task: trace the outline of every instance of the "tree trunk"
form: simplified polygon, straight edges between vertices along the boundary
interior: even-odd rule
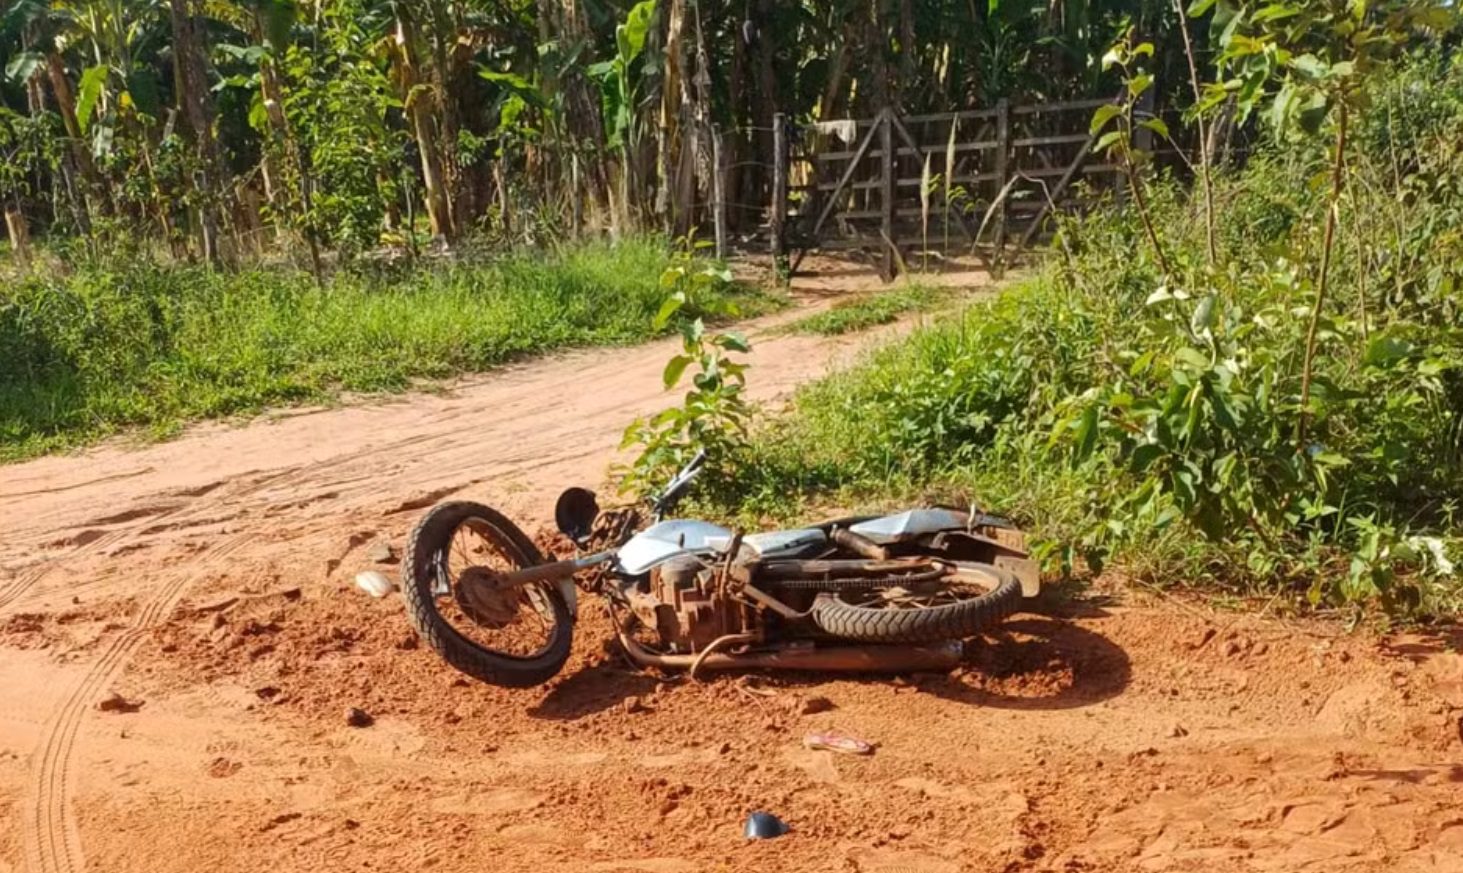
[[[261,166],[267,199],[275,216],[291,216],[294,211],[289,194],[289,186],[285,175],[290,164],[299,165],[293,148],[283,105],[283,97],[273,60],[266,56],[259,60],[260,96],[271,134],[270,141],[264,142]],[[261,9],[256,9],[254,15],[254,38],[256,43],[264,43],[266,38]],[[276,220],[276,234],[282,233],[283,229]]]
[[[259,64],[261,97],[271,129],[275,138],[275,148],[282,152],[286,163],[296,171],[299,188],[299,207],[306,216],[313,212],[313,178],[303,152],[293,135],[284,107],[284,93],[273,61],[265,57]],[[319,242],[313,230],[305,229],[304,234],[311,258],[312,271],[318,283],[324,284]],[[280,198],[285,205],[285,214],[294,215],[296,205],[288,195],[287,183]],[[277,188],[283,180],[282,173],[275,181]]]
[[[900,0],[899,17],[899,47],[900,75],[894,89],[894,105],[901,110],[906,110],[904,95],[904,87],[916,84],[916,55],[914,50],[915,34],[913,0]]]
[[[399,4],[397,8],[397,57],[398,83],[420,154],[428,217],[433,235],[449,240],[455,237],[432,111],[433,100],[425,96],[431,89],[416,90],[420,83],[415,62],[415,33],[412,22],[403,14],[404,6]]]
[[[83,136],[76,113],[74,96],[65,72],[64,63],[59,54],[52,52],[46,56],[48,78],[57,107],[58,113],[61,117],[69,138],[73,140],[73,146],[82,142]],[[89,164],[89,152],[85,160]]]
[[[82,206],[77,212],[80,229],[85,235],[90,233],[92,196],[106,190],[104,186],[83,136],[76,113],[74,96],[60,55],[52,50],[46,56],[47,75],[58,113],[61,117],[69,140],[69,151],[73,164],[81,176],[82,186],[81,198]]]
[[[273,142],[264,144],[264,162],[266,191],[271,207],[280,214],[288,215],[293,212],[289,201],[287,184],[282,171],[274,159],[276,155],[284,155],[286,162],[299,163],[291,160],[294,150],[283,108],[282,93],[272,61],[266,58],[261,60],[259,66],[261,99],[272,135]]]
[[[33,116],[39,115],[44,109],[44,100],[42,84],[38,75],[33,75],[27,78],[25,84],[27,103],[27,113]],[[32,50],[31,41],[28,35],[23,35],[22,46],[24,50]]]
[[[5,222],[13,258],[22,267],[27,267],[31,260],[31,251],[29,233],[25,217],[18,204],[6,204],[4,211]]]
[[[719,159],[713,156],[712,137],[720,138],[719,132],[713,133],[711,65],[700,4],[700,0],[692,0],[696,41],[694,75],[691,81],[686,83],[686,110],[691,117],[692,133],[689,145],[693,163],[692,173],[695,178],[693,189],[701,194],[703,201],[710,201],[714,192],[713,178],[721,179],[725,176]],[[720,202],[724,209],[724,198],[717,198]]]
[[[566,127],[576,149],[589,149],[582,165],[589,183],[590,193],[601,212],[608,212],[614,222],[613,194],[612,181],[615,171],[606,140],[598,90],[588,79],[581,64],[568,71],[562,81]],[[571,51],[588,39],[587,26],[577,0],[559,0],[559,40],[565,51]],[[555,0],[543,0],[549,4]]]
[[[893,98],[889,73],[887,56],[889,40],[885,24],[888,18],[888,6],[891,0],[874,0],[871,17],[868,22],[868,38],[865,43],[870,55],[870,63],[872,68],[870,94],[873,105],[868,107],[866,114],[873,114],[891,106]]]
[[[218,201],[220,194],[217,152],[212,125],[212,114],[202,41],[190,0],[170,0],[177,101],[193,138],[197,162],[194,185],[198,198],[198,222],[203,256],[210,264],[222,263],[218,217]]]
[[[458,200],[463,176],[457,152],[457,144],[461,125],[456,98],[464,89],[457,86],[456,73],[467,67],[472,51],[457,38],[456,19],[441,0],[432,0],[425,5],[430,15],[430,32],[428,44],[435,88],[434,97],[435,118],[439,129],[438,144],[439,161],[450,222],[455,231],[460,233],[466,222]]]
[[[773,151],[773,139],[772,126],[776,115],[780,110],[780,105],[775,64],[775,45],[773,19],[777,4],[772,0],[760,0],[756,41],[758,73],[758,99],[754,116],[757,129],[758,155],[767,162]],[[759,164],[759,176],[756,187],[758,202],[767,202],[770,191],[770,175],[763,165]]]
[[[668,7],[664,54],[664,71],[661,83],[660,117],[657,134],[658,162],[660,187],[656,200],[656,212],[666,219],[666,229],[676,236],[684,234],[689,226],[694,196],[694,180],[687,178],[684,139],[687,132],[685,125],[687,100],[684,91],[687,86],[685,41],[687,13],[685,0],[670,0]]]
[[[697,192],[710,193],[710,161],[706,133],[710,118],[709,98],[710,82],[703,26],[698,8],[688,8],[685,0],[673,0],[668,31],[663,117],[669,121],[669,135],[665,138],[673,152],[664,158],[673,191],[674,215],[672,230],[677,235],[688,233],[696,221]],[[694,63],[688,63],[687,41],[693,24],[695,29]]]
[[[730,32],[733,45],[728,79],[729,127],[725,132],[724,144],[727,148],[726,163],[730,170],[725,174],[724,199],[732,205],[741,202],[741,193],[745,188],[744,180],[747,169],[742,158],[745,153],[748,139],[744,131],[747,117],[745,80],[747,75],[745,31],[740,25],[735,15],[730,15]],[[740,226],[740,211],[732,211],[729,215],[729,227],[734,230]]]
[[[817,120],[823,121],[841,118],[845,113],[847,89],[843,85],[850,61],[855,29],[851,21],[845,24],[841,31],[842,37],[833,59],[818,106]]]

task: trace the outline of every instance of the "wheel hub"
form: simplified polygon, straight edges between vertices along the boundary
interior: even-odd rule
[[[519,609],[518,591],[516,587],[504,585],[502,576],[485,567],[471,566],[461,572],[454,584],[454,596],[460,608],[475,623],[494,630],[503,628],[513,621]]]

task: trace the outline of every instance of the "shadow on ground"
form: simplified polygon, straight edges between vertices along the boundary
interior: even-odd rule
[[[1024,710],[1055,710],[1089,706],[1122,694],[1131,680],[1131,660],[1123,649],[1101,633],[1063,617],[1025,616],[1004,622],[997,632],[967,643],[966,667],[955,675],[957,682],[931,683],[926,690],[941,697],[978,706]]]

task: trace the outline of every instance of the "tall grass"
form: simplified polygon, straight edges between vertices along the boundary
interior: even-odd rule
[[[625,344],[648,338],[664,294],[658,282],[669,258],[663,243],[637,240],[614,246],[594,245],[382,274],[341,273],[320,289],[306,273],[257,269],[232,274],[150,263],[85,268],[67,277],[31,277],[0,291],[0,460],[12,460],[87,441],[128,428],[171,429],[188,420],[252,412],[273,404],[326,400],[345,392],[399,391],[416,380],[484,370],[520,356],[568,346]]]

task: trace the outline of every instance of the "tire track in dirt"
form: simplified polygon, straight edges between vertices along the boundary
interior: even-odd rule
[[[229,500],[215,500],[198,503],[181,502],[158,512],[131,511],[127,513],[129,525],[108,532],[73,549],[62,556],[46,561],[19,576],[6,590],[0,593],[0,614],[55,571],[72,561],[83,558],[122,543],[131,535],[151,529],[172,520],[176,523],[184,523],[204,512],[228,506]],[[259,478],[245,489],[244,495],[263,490],[289,472]]]
[[[0,591],[0,615],[11,604],[27,593],[34,586],[68,561],[87,556],[119,543],[135,530],[145,525],[151,525],[176,515],[187,508],[187,504],[181,504],[159,514],[150,514],[140,517],[137,524],[114,530],[73,549],[64,556],[41,562],[39,566],[21,574],[4,591]]]
[[[47,724],[31,787],[32,799],[22,836],[31,873],[82,873],[86,868],[80,838],[70,810],[73,752],[89,703],[113,681],[152,628],[169,616],[191,584],[203,574],[182,573],[169,580],[134,619],[130,627],[114,639]],[[248,542],[251,536],[243,533],[220,543],[200,556],[214,560],[222,559]]]
[[[73,549],[60,557],[45,561],[19,576],[6,588],[0,591],[0,615],[46,578],[69,562],[92,555],[121,543],[135,533],[156,532],[160,525],[176,527],[217,509],[236,505],[235,518],[255,508],[268,508],[272,502],[252,503],[245,502],[283,480],[299,476],[294,488],[309,484],[328,485],[341,480],[333,478],[320,479],[320,475],[361,462],[370,461],[432,440],[452,440],[473,431],[475,427],[464,427],[453,431],[424,433],[379,445],[312,465],[290,467],[257,479],[241,492],[221,500],[179,504],[159,513],[146,513],[129,520],[136,523],[112,531]],[[227,521],[231,519],[215,518],[211,522]],[[370,479],[374,477],[364,476],[349,480]],[[84,583],[76,588],[88,587]]]
[[[473,423],[450,429],[430,431],[391,441],[310,465],[291,467],[262,478],[229,500],[190,504],[185,502],[160,513],[146,513],[129,520],[136,523],[112,531],[73,549],[61,557],[45,561],[16,578],[6,589],[0,591],[0,615],[42,581],[69,562],[92,555],[121,543],[134,533],[146,533],[165,524],[172,527],[198,517],[205,511],[248,499],[291,477],[299,477],[290,484],[293,493],[310,486],[351,485],[346,491],[351,497],[365,494],[379,487],[380,476],[368,474],[346,477],[329,475],[363,463],[373,463],[417,446],[425,449],[412,459],[417,466],[445,452],[462,452],[471,457],[471,449],[464,449],[462,438],[480,432],[481,425]],[[254,509],[270,509],[275,501],[244,503],[234,515],[239,515]],[[92,587],[83,582],[76,590]]]
[[[83,530],[120,522],[126,524],[78,546],[60,557],[44,561],[16,578],[0,595],[0,614],[55,571],[70,562],[123,543],[128,537],[139,532],[143,534],[181,516],[179,523],[184,523],[211,509],[226,507],[229,503],[228,498],[189,503],[187,498],[204,496],[212,493],[225,483],[219,482],[177,493],[167,493],[149,496],[164,498],[180,498],[179,502],[150,511],[146,505],[111,516],[81,524]],[[244,496],[262,490],[290,472],[283,472],[255,477],[244,490]]]
[[[208,573],[208,567],[252,541],[252,532],[231,537],[193,557],[190,561],[205,568],[196,574],[180,573],[164,585],[134,619],[127,630],[116,636],[46,724],[30,789],[31,797],[22,838],[30,873],[82,873],[86,869],[83,851],[70,806],[73,783],[71,768],[74,749],[89,706],[120,673],[149,631],[168,617],[194,582]],[[141,515],[135,524],[93,540],[21,577],[4,592],[0,610],[14,602],[66,561],[89,555],[120,542],[139,530],[156,528],[162,522],[184,523],[233,504],[235,519],[255,509],[268,509],[272,501],[249,501],[282,480],[298,476],[293,488],[308,484],[324,486],[338,480],[328,474],[436,439],[451,445],[452,439],[476,429],[466,427],[445,433],[426,433],[393,441],[316,464],[289,468],[258,479],[243,491],[224,499],[179,505],[163,513]]]
[[[72,785],[71,764],[76,743],[89,704],[116,678],[151,629],[169,616],[193,582],[208,572],[208,560],[220,560],[249,542],[253,535],[244,533],[217,543],[196,556],[204,568],[196,573],[179,573],[162,586],[132,620],[128,628],[113,639],[46,724],[35,763],[22,835],[23,855],[32,873],[81,873],[86,869],[80,839],[70,808]],[[121,542],[138,530],[154,528],[169,518],[186,525],[188,519],[208,515],[260,492],[297,471],[293,468],[255,477],[240,493],[192,503],[183,502],[161,513],[141,513],[130,519],[136,522],[83,545],[21,577],[6,593],[0,609],[14,602],[53,571],[67,562]]]

